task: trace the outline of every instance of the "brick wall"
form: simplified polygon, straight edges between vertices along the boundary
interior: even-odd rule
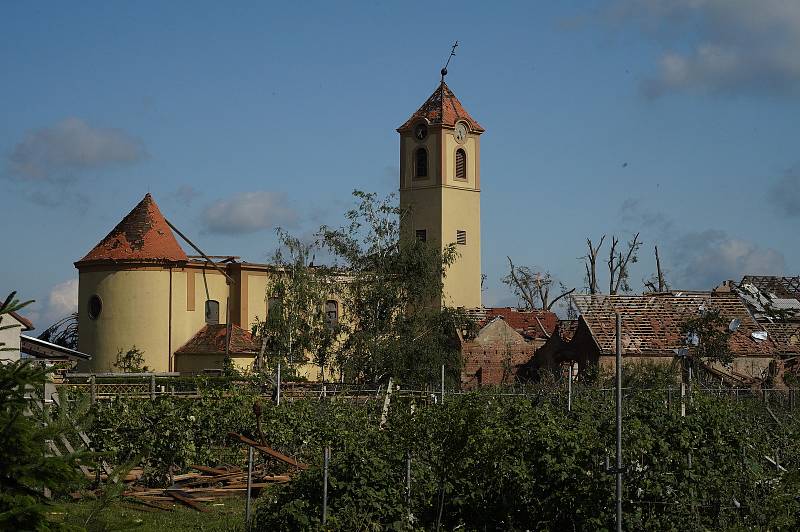
[[[506,384],[515,382],[517,372],[519,368],[530,360],[541,342],[534,342],[521,344],[490,346],[466,342],[461,346],[465,364],[462,374],[462,387],[466,389],[474,388],[483,385],[491,385]]]

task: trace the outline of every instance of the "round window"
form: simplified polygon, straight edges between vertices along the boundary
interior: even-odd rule
[[[96,320],[99,316],[102,310],[102,301],[98,295],[93,295],[89,298],[88,305],[88,314],[91,319]]]

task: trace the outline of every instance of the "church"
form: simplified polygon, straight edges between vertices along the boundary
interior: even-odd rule
[[[251,368],[261,347],[249,331],[255,320],[266,318],[270,302],[267,292],[271,276],[281,274],[274,265],[244,262],[235,257],[207,256],[169,223],[149,193],[96,246],[74,264],[79,273],[79,351],[93,355],[83,369],[99,372],[120,370],[115,365],[118,353],[135,347],[143,353],[145,367],[154,372],[198,373],[221,370],[226,356],[242,369]],[[400,205],[411,212],[400,229],[404,238],[415,238],[445,246],[455,243],[460,256],[445,275],[442,305],[472,309],[481,309],[480,150],[480,136],[485,130],[472,118],[445,82],[445,71],[433,94],[399,127],[400,169]],[[348,311],[334,295],[326,303],[327,319],[336,320]],[[309,366],[299,371],[311,380],[321,378],[318,368]],[[188,254],[178,241],[178,236],[198,254]]]

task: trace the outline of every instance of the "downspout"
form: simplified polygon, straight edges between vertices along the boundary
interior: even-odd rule
[[[172,331],[172,311],[173,289],[173,270],[171,265],[169,271],[169,293],[168,316],[168,371],[173,372],[173,355],[171,347]]]

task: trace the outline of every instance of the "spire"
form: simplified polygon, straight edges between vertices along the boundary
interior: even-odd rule
[[[442,69],[442,78],[438,87],[420,108],[401,126],[396,130],[400,132],[405,131],[413,127],[416,122],[425,120],[432,125],[440,125],[453,128],[458,121],[465,121],[472,132],[480,134],[485,131],[469,114],[464,108],[459,100],[449,88],[444,80],[446,69]]]
[[[187,256],[176,240],[150,193],[145,196],[111,232],[84,257],[74,264],[81,265],[92,262],[118,261],[149,262],[165,262],[188,261]]]

